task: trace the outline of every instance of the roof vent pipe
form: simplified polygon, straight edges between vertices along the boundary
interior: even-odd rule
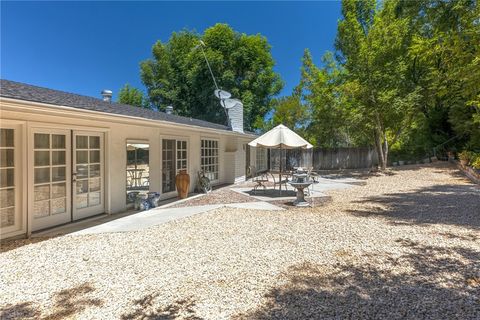
[[[112,91],[110,90],[102,90],[101,94],[103,97],[103,101],[110,102],[111,102],[112,98]]]
[[[173,106],[167,106],[165,112],[168,114],[173,114]]]

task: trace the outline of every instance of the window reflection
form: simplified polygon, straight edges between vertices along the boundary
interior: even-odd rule
[[[126,196],[127,204],[134,203],[137,194],[149,190],[149,143],[141,143],[127,142],[126,148],[127,160],[126,176],[127,198]]]

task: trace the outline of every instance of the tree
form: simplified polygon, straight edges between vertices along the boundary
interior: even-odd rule
[[[118,102],[138,107],[144,107],[148,108],[148,102],[145,98],[143,92],[136,88],[132,87],[128,84],[126,84],[121,88],[119,92],[118,98]]]
[[[185,30],[180,32],[174,32],[168,41],[164,43],[157,41],[152,48],[153,57],[141,63],[141,78],[147,89],[150,102],[162,110],[168,105],[173,105],[178,114],[202,119],[219,123],[226,123],[226,118],[217,98],[213,94],[215,87],[203,55],[199,47],[201,39],[205,45],[204,50],[219,85],[222,89],[232,92],[233,97],[240,99],[244,106],[244,122],[245,128],[251,130],[256,128],[256,119],[262,119],[271,110],[273,97],[279,93],[283,85],[279,75],[273,71],[274,62],[267,39],[259,34],[253,35],[248,35],[234,31],[231,27],[225,24],[217,24],[205,30],[203,34]]]
[[[414,2],[404,1],[399,3],[399,12],[404,16],[409,16],[414,22],[415,35],[409,54],[414,57],[416,64],[415,80],[421,88],[422,96],[422,106],[420,110],[426,117],[428,132],[434,139],[434,145],[440,144],[454,136],[462,137],[454,141],[462,143],[468,143],[471,147],[480,149],[480,123],[476,120],[480,115],[480,7],[478,1],[471,0],[446,1],[442,0],[426,0]]]
[[[347,73],[344,87],[345,93],[351,102],[347,105],[354,107],[351,113],[355,115],[356,122],[361,123],[365,130],[370,131],[371,140],[376,148],[381,169],[385,169],[387,165],[389,146],[395,143],[400,136],[411,124],[415,116],[415,108],[418,102],[419,94],[417,89],[408,78],[408,73],[411,62],[407,54],[411,41],[410,22],[408,18],[398,17],[396,13],[396,1],[383,2],[381,6],[374,0],[362,1],[346,0],[342,2],[342,19],[338,24],[338,33],[336,41],[337,57]]]
[[[305,129],[307,118],[308,120],[308,113],[306,107],[302,103],[299,96],[295,95],[283,97],[275,100],[274,105],[274,111],[272,119],[273,126],[283,124],[288,127],[300,133]]]
[[[335,60],[332,52],[327,52],[322,58],[322,66],[318,67],[314,64],[309,50],[305,49],[302,60],[301,75],[300,83],[296,89],[308,111],[309,117],[305,130],[305,134],[311,143],[318,146],[327,147],[335,147],[346,146],[360,142],[358,138],[361,136],[361,130],[355,130],[354,123],[349,120],[346,105],[347,101],[344,98],[343,90],[344,78],[344,71]]]

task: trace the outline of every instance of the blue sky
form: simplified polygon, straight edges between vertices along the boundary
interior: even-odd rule
[[[276,69],[286,83],[281,95],[288,95],[299,81],[300,63],[304,48],[310,48],[316,63],[320,63],[321,57],[326,50],[333,50],[337,21],[340,17],[340,2],[151,2],[1,2],[1,57],[0,74],[1,78],[97,97],[102,89],[111,89],[116,93],[126,83],[144,89],[139,76],[139,62],[151,57],[151,48],[156,40],[167,41],[171,33],[186,28],[200,32],[218,22],[227,23],[238,31],[249,34],[259,33],[266,36],[272,47],[272,54],[276,62]]]

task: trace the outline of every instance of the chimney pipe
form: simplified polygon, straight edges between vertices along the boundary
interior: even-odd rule
[[[110,90],[102,90],[101,94],[103,97],[103,101],[110,102],[111,102],[112,96],[112,91]]]
[[[167,106],[165,112],[168,114],[173,114],[173,106]]]

